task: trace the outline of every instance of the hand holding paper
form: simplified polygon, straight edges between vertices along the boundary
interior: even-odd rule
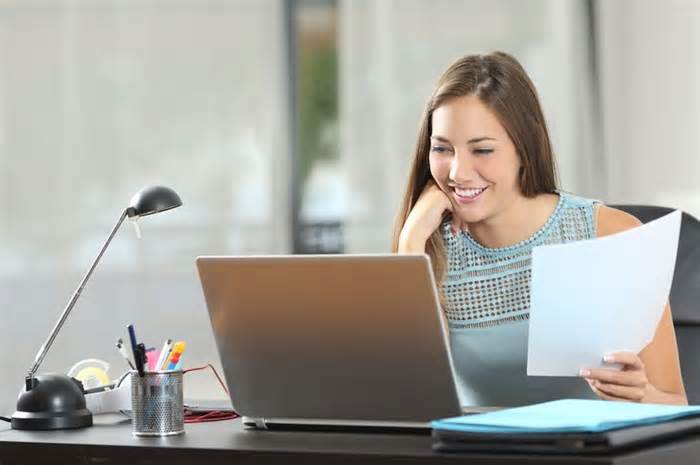
[[[604,400],[624,400],[638,402],[643,401],[648,392],[650,386],[644,365],[638,354],[630,352],[618,352],[604,356],[604,362],[622,364],[623,370],[617,370],[608,368],[580,369],[580,375],[584,377],[598,397]]]

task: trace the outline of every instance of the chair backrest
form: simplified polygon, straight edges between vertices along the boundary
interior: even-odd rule
[[[700,221],[693,216],[684,212],[682,216],[678,253],[670,296],[670,300],[680,355],[681,367],[689,403],[693,404],[700,403]],[[664,207],[637,205],[610,205],[631,214],[644,223],[649,222],[675,210]]]

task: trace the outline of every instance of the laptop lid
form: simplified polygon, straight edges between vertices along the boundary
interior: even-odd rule
[[[314,420],[325,420],[329,423],[424,423],[433,419],[455,416],[461,413],[435,284],[428,257],[424,255],[323,255],[219,257],[198,257],[196,262],[215,337],[234,408],[240,414],[251,418]]]

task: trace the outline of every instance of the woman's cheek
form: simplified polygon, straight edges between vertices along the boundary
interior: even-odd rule
[[[441,160],[431,156],[429,160],[429,165],[431,174],[441,188],[444,190],[449,176],[449,172],[450,168],[448,160]]]

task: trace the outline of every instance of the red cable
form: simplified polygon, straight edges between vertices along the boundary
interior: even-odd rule
[[[185,423],[200,423],[226,420],[238,418],[238,414],[232,411],[220,411],[216,410],[201,414],[186,414],[185,419]]]
[[[184,370],[183,369],[183,374],[190,373],[188,372],[203,370],[207,368],[211,368],[224,391],[227,395],[228,397],[229,393],[229,392],[227,388],[216,370],[211,363],[207,363],[209,364],[203,366],[191,368]]]
[[[185,407],[184,414],[184,419],[185,423],[199,423],[216,421],[220,421],[238,418],[240,416],[233,410],[204,410],[195,414],[190,408]],[[223,381],[216,370],[210,362],[206,365],[183,370],[183,374],[194,371],[203,370],[210,367],[225,393],[229,396],[229,392]]]

